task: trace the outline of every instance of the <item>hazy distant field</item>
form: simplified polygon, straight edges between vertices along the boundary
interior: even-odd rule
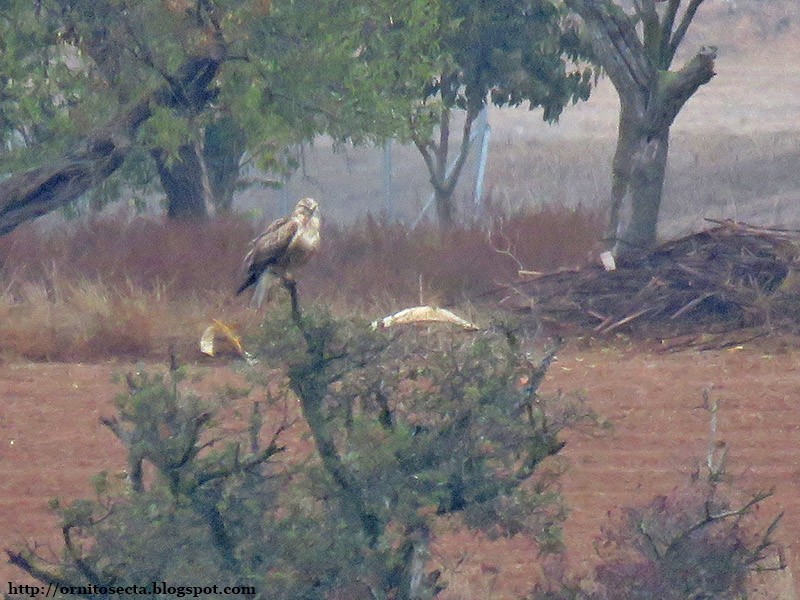
[[[716,77],[691,99],[673,126],[661,231],[665,238],[703,226],[703,218],[731,218],[767,225],[800,228],[800,211],[795,208],[800,198],[800,60],[800,42],[795,42],[800,7],[773,0],[739,0],[735,11],[726,0],[711,0],[701,10],[700,30],[685,41],[685,52],[695,51],[703,44],[720,46]],[[593,206],[606,202],[610,182],[610,163],[614,148],[618,102],[609,80],[602,80],[589,102],[566,108],[558,125],[543,124],[540,110],[494,109],[490,112],[491,140],[484,195],[510,209],[553,203]],[[318,197],[323,201],[327,218],[345,222],[386,210],[381,150],[372,148],[344,148],[333,154],[327,141],[322,140],[304,150],[305,172],[296,174],[286,191],[257,190],[244,195],[238,206],[272,216],[303,194]],[[394,144],[390,212],[407,222],[414,219],[431,194],[423,161],[415,149]],[[475,163],[467,166],[458,194],[464,212],[470,213],[475,170]]]

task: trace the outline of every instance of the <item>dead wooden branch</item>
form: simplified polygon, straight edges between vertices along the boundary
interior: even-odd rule
[[[622,330],[640,332],[660,337],[705,333],[716,334],[749,327],[772,327],[788,319],[800,330],[800,310],[786,309],[793,306],[800,309],[800,293],[794,287],[795,275],[800,269],[800,231],[764,228],[730,221],[716,221],[713,228],[662,244],[645,254],[624,259],[615,271],[607,271],[600,265],[590,265],[577,270],[538,274],[534,277],[524,277],[498,292],[498,298],[513,288],[517,296],[507,300],[503,307],[524,311],[535,305],[537,314],[549,322],[575,325],[604,334]]]

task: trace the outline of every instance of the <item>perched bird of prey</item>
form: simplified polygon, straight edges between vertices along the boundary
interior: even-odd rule
[[[318,248],[320,240],[320,220],[318,203],[309,197],[299,201],[291,215],[279,219],[271,223],[264,232],[253,240],[245,259],[246,279],[237,291],[237,295],[256,284],[265,272],[285,280],[291,278],[294,270],[306,263]]]

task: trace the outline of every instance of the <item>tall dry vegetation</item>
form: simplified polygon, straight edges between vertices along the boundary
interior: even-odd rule
[[[0,354],[35,360],[97,360],[113,356],[132,358],[162,358],[171,346],[189,359],[205,326],[214,318],[244,327],[258,322],[261,316],[248,309],[248,298],[232,296],[241,275],[242,258],[255,231],[252,222],[235,216],[200,224],[178,223],[120,214],[48,228],[30,224],[0,239]],[[356,310],[379,313],[418,303],[455,304],[474,298],[492,287],[513,280],[519,267],[542,270],[585,263],[600,233],[600,216],[594,213],[551,208],[535,214],[520,214],[506,219],[492,218],[490,232],[475,228],[460,228],[444,236],[428,225],[409,233],[406,226],[369,219],[349,228],[327,227],[322,251],[304,270],[300,282],[306,297],[343,312]],[[274,301],[284,301],[279,293]]]
[[[327,232],[324,253],[314,261],[305,277],[316,298],[336,305],[387,310],[420,302],[441,305],[459,304],[479,297],[484,292],[515,279],[519,269],[547,270],[584,264],[590,257],[601,232],[600,213],[554,207],[535,213],[520,213],[508,218],[492,217],[488,231],[477,226],[463,227],[443,234],[427,224],[410,233],[403,224],[390,224],[370,218],[358,226],[345,229],[330,228]]]
[[[241,258],[237,256],[251,232],[247,223],[239,219],[220,220],[203,225],[168,223],[142,218],[129,219],[122,215],[74,223],[53,230],[30,224],[0,239],[0,333],[2,353],[34,360],[92,360],[113,356],[136,358],[165,355],[169,346],[187,347],[202,332],[202,326],[212,315],[231,319],[235,310],[227,300]]]

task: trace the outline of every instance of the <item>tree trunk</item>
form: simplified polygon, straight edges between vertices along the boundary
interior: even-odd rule
[[[669,129],[664,129],[651,137],[644,117],[636,117],[647,112],[630,108],[630,103],[624,102],[621,109],[619,131],[612,171],[611,201],[605,237],[616,256],[650,247],[656,243],[658,218],[663,192],[667,160]],[[629,218],[623,223],[621,216],[621,208],[626,201],[630,207]]]
[[[657,243],[657,226],[666,170],[670,127],[689,98],[714,76],[715,47],[704,47],[678,71],[669,71],[675,53],[703,0],[690,0],[680,19],[678,13],[682,0],[669,0],[668,4],[657,7],[654,0],[640,0],[636,5],[636,13],[630,15],[611,0],[565,0],[566,4],[583,19],[593,49],[620,97],[620,114],[617,146],[613,162],[611,196],[605,236],[608,248],[616,255],[651,247]],[[630,217],[627,223],[622,224],[622,206],[630,204]]]
[[[169,219],[203,220],[213,214],[229,211],[232,205],[235,186],[239,176],[239,163],[245,149],[244,134],[230,118],[219,120],[205,129],[202,144],[185,145],[179,149],[177,158],[170,160],[163,150],[156,150],[151,153],[156,164],[162,186],[167,198],[167,214]]]
[[[378,516],[369,510],[364,500],[360,483],[343,461],[336,444],[336,439],[322,408],[329,384],[328,375],[325,370],[328,363],[326,359],[326,338],[315,329],[307,327],[301,313],[295,280],[284,278],[283,283],[290,295],[293,321],[306,341],[307,363],[293,366],[289,372],[289,386],[299,399],[303,416],[310,430],[324,469],[335,483],[338,488],[345,517],[353,523],[358,525],[371,547],[375,546],[384,531],[385,525]]]
[[[456,216],[456,211],[453,199],[453,194],[460,175],[469,153],[471,142],[472,125],[480,112],[480,107],[471,107],[466,110],[465,119],[462,131],[462,138],[458,153],[453,163],[448,165],[450,139],[451,135],[450,123],[451,117],[451,108],[442,109],[439,126],[439,139],[438,143],[433,140],[423,138],[416,133],[412,122],[412,139],[423,157],[430,175],[430,181],[434,191],[434,199],[437,218],[440,229],[447,231],[455,224]]]
[[[637,139],[636,150],[633,156],[630,182],[631,216],[621,240],[626,247],[632,249],[648,249],[657,243],[657,225],[664,184],[667,161],[669,131],[666,130],[659,135],[649,140],[645,139]]]
[[[604,237],[610,249],[617,246],[622,236],[621,210],[629,188],[632,167],[636,141],[636,131],[638,127],[638,121],[634,115],[635,111],[622,103],[619,122],[617,143],[612,165],[612,177],[611,198],[607,223]]]
[[[231,117],[225,117],[206,127],[204,153],[212,195],[213,203],[217,213],[229,212],[232,206],[234,193],[239,177],[240,162],[245,150],[246,141],[245,134]]]
[[[452,229],[455,222],[455,207],[453,201],[453,190],[445,188],[434,188],[434,198],[437,221],[441,230],[448,231]]]
[[[409,534],[404,559],[403,571],[397,595],[398,600],[429,600],[435,596],[438,576],[431,577],[426,571],[426,567],[430,558],[430,549],[431,533],[429,527],[423,524],[419,526],[417,530]]]
[[[170,161],[163,149],[156,150],[151,153],[155,162],[161,183],[167,198],[167,215],[169,219],[203,221],[209,216],[209,206],[213,206],[210,187],[204,184],[203,169],[198,155],[197,148],[193,145],[185,145],[180,147],[177,157]]]

